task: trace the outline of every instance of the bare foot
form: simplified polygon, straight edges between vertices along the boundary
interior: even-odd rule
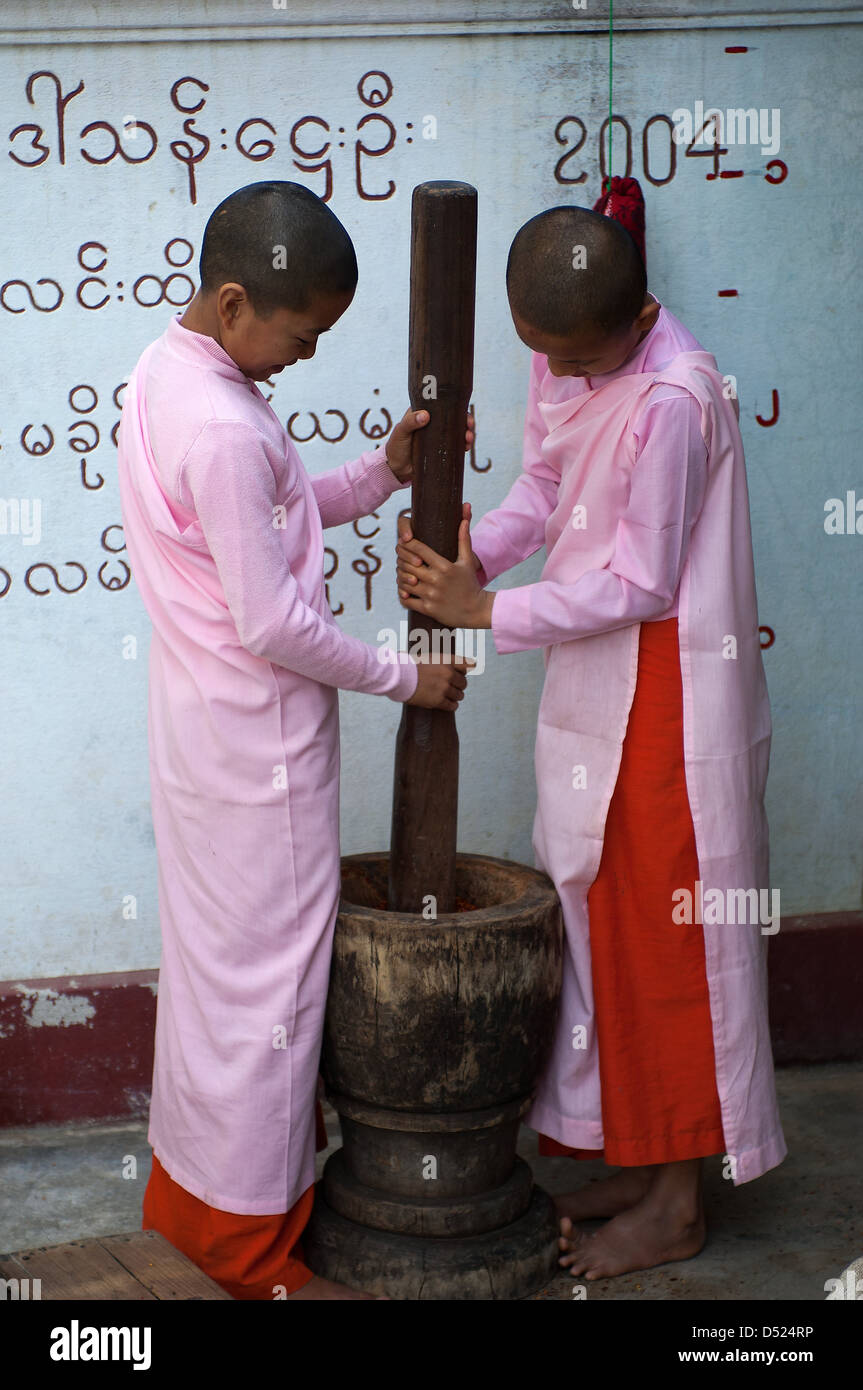
[[[575,1221],[610,1218],[634,1206],[644,1198],[649,1188],[653,1171],[653,1167],[631,1167],[609,1177],[588,1184],[574,1192],[555,1196],[554,1201],[559,1215]]]
[[[325,1279],[314,1275],[311,1280],[294,1293],[287,1295],[288,1300],[357,1300],[390,1301],[385,1295],[377,1296],[354,1289],[347,1285]]]
[[[562,1218],[559,1245],[563,1253],[558,1261],[574,1276],[596,1279],[651,1268],[663,1263],[691,1258],[701,1250],[706,1240],[706,1225],[701,1182],[702,1160],[696,1159],[656,1166],[647,1194],[635,1205],[617,1215],[598,1231],[590,1235],[574,1227],[567,1215]]]

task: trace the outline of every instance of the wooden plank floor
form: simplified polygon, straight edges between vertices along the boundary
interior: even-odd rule
[[[9,1281],[27,1279],[32,1299],[32,1280],[41,1280],[41,1300],[97,1300],[126,1301],[181,1300],[185,1301],[222,1300],[232,1301],[231,1296],[156,1231],[138,1231],[130,1233],[79,1241],[52,1247],[43,1247],[0,1255],[0,1279],[7,1281],[5,1297],[10,1298]]]

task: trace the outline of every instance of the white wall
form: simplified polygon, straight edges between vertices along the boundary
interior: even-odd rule
[[[263,177],[298,179],[323,194],[325,173],[304,171],[290,144],[295,121],[316,116],[295,138],[308,151],[329,140],[334,209],[354,236],[361,270],[358,298],[313,359],[282,374],[272,398],[277,413],[342,410],[350,428],[342,443],[299,446],[313,473],[371,447],[358,422],[405,410],[410,199],[414,183],[445,176],[475,183],[480,195],[476,400],[480,473],[468,469],[465,490],[478,516],[502,497],[518,470],[528,354],[513,334],[504,296],[505,255],[516,228],[536,211],[561,201],[592,203],[599,191],[598,132],[608,105],[604,4],[428,4],[371,6],[159,3],[135,7],[105,2],[60,6],[7,3],[0,18],[0,258],[3,389],[0,401],[0,499],[41,504],[41,540],[0,533],[0,563],[11,581],[0,605],[3,794],[0,803],[0,978],[130,970],[158,963],[156,868],[149,814],[146,745],[147,618],[134,586],[110,589],[126,572],[100,541],[120,520],[112,428],[119,415],[111,395],[173,310],[136,304],[131,288],[141,275],[166,275],[164,245],[185,237],[197,255],[207,214],[231,189]],[[783,914],[859,907],[861,879],[858,713],[862,536],[825,534],[824,502],[863,487],[855,427],[860,390],[859,159],[856,163],[863,5],[783,5],[781,29],[762,8],[738,3],[736,17],[713,3],[693,6],[617,4],[614,108],[633,128],[633,169],[646,191],[650,287],[737,378],[749,471],[761,619],[777,636],[765,659],[776,722],[768,806]],[[533,729],[543,666],[539,652],[497,659],[488,640],[485,670],[462,712],[461,847],[531,861]],[[743,178],[706,180],[713,160],[678,156],[675,177],[658,187],[644,177],[641,136],[647,120],[701,100],[707,105],[780,109],[784,182],[770,184],[759,147],[733,147],[719,165]],[[387,847],[396,705],[351,694],[343,698],[343,850]],[[396,497],[381,512],[377,534],[362,538],[349,526],[328,536],[340,559],[330,592],[347,630],[368,640],[400,615],[393,587]],[[115,147],[104,121],[120,131],[129,119],[151,124],[159,144],[146,162],[92,164]],[[363,199],[354,173],[359,121],[374,114],[393,123],[393,149],[361,160],[364,190],[393,196]],[[188,119],[211,143],[196,169],[197,203],[190,202],[188,168],[172,152]],[[270,121],[245,137],[274,141],[273,157],[254,163],[235,148],[237,127],[254,116]],[[382,107],[363,104],[356,85],[371,69],[387,74],[393,92]],[[561,185],[554,167],[576,140],[571,116],[585,123],[584,145],[563,167],[583,183]],[[665,124],[652,124],[651,173],[664,177],[669,141]],[[380,562],[367,612],[361,565],[367,545]],[[186,76],[209,84],[179,88],[179,104],[207,103],[192,116],[171,104],[171,85]],[[41,70],[56,74],[65,103],[61,160],[55,82],[27,79]],[[152,138],[142,130],[122,142],[132,160],[147,154]],[[377,118],[358,134],[379,147],[389,129]],[[614,172],[623,173],[623,128],[616,125]],[[780,419],[772,428],[756,423],[772,414],[772,391],[779,391]],[[537,578],[539,556],[506,582]],[[31,445],[54,436],[51,451],[26,453],[20,435]],[[123,920],[124,895],[137,899],[137,919]],[[126,637],[138,639],[137,660],[123,658]],[[436,139],[423,138],[423,118],[435,117]]]

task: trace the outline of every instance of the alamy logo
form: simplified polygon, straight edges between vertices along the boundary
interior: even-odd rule
[[[672,921],[676,924],[722,925],[727,924],[761,924],[761,935],[771,935],[779,931],[780,924],[779,907],[780,889],[733,888],[723,889],[716,888],[704,890],[702,880],[696,880],[694,894],[687,888],[676,889],[672,894]]]
[[[15,1278],[8,1279],[0,1278],[0,1301],[30,1301],[41,1300],[41,1279],[30,1279],[26,1277],[21,1279]]]
[[[40,498],[0,498],[0,534],[21,536],[22,544],[30,546],[40,543],[42,532],[41,523],[42,519],[41,502]]]
[[[481,674],[485,668],[485,630],[436,628],[429,633],[424,627],[409,631],[407,619],[401,619],[398,633],[392,628],[381,629],[377,634],[378,648],[378,660],[383,664],[396,664],[400,653],[408,652],[411,657],[425,663],[438,664],[464,658],[473,658],[476,663],[471,669],[471,675]],[[461,633],[461,642],[456,641]]]
[[[79,1320],[72,1320],[69,1327],[59,1326],[51,1330],[50,1358],[57,1361],[132,1361],[134,1370],[149,1370],[151,1363],[151,1329],[147,1327],[108,1327],[80,1326]]]
[[[825,517],[824,522],[824,530],[828,535],[863,534],[863,495],[858,499],[854,490],[848,490],[844,499],[830,498],[824,504]]]
[[[705,108],[701,99],[694,102],[694,111],[684,108],[676,108],[671,115],[673,126],[672,137],[676,144],[712,144],[716,141],[723,145],[747,144],[760,145],[762,155],[776,156],[780,148],[780,108],[729,108],[725,112],[715,107]]]
[[[840,1277],[826,1280],[824,1284],[827,1300],[852,1301],[863,1301],[863,1281],[858,1278],[858,1272],[861,1262],[857,1261],[847,1268]]]

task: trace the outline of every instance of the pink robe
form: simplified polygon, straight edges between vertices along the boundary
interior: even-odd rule
[[[705,902],[722,903],[723,924],[715,907],[703,914],[706,966],[724,1137],[734,1183],[746,1182],[781,1162],[786,1150],[778,1114],[767,1016],[766,948],[774,927],[743,911],[734,890],[768,889],[768,831],[763,805],[771,735],[769,703],[760,648],[746,476],[735,402],[725,399],[715,359],[663,308],[656,325],[620,369],[594,378],[554,378],[544,357],[533,354],[525,436],[524,470],[499,509],[482,518],[471,535],[484,584],[545,545],[548,557],[539,582],[496,593],[491,630],[499,653],[544,647],[546,675],[539,711],[535,759],[538,799],[533,838],[537,864],[553,878],[563,905],[567,945],[561,1008],[551,1055],[526,1122],[572,1148],[600,1149],[603,1141],[586,895],[599,870],[606,817],[617,777],[637,673],[640,623],[678,616],[683,699],[685,771]],[[586,1047],[574,1045],[579,1027],[586,1029]]]
[[[263,396],[214,340],[181,327],[178,316],[144,353],[129,380],[119,436],[119,476],[125,536],[135,579],[151,619],[149,726],[152,814],[158,855],[159,907],[163,942],[149,1139],[164,1169],[182,1187],[209,1205],[242,1215],[286,1212],[314,1180],[315,1132],[314,1100],[339,883],[339,768],[338,687],[408,699],[416,688],[417,670],[409,658],[383,662],[374,648],[340,631],[325,600],[323,530],[374,511],[398,486],[382,447],[311,480],[289,438]]]

